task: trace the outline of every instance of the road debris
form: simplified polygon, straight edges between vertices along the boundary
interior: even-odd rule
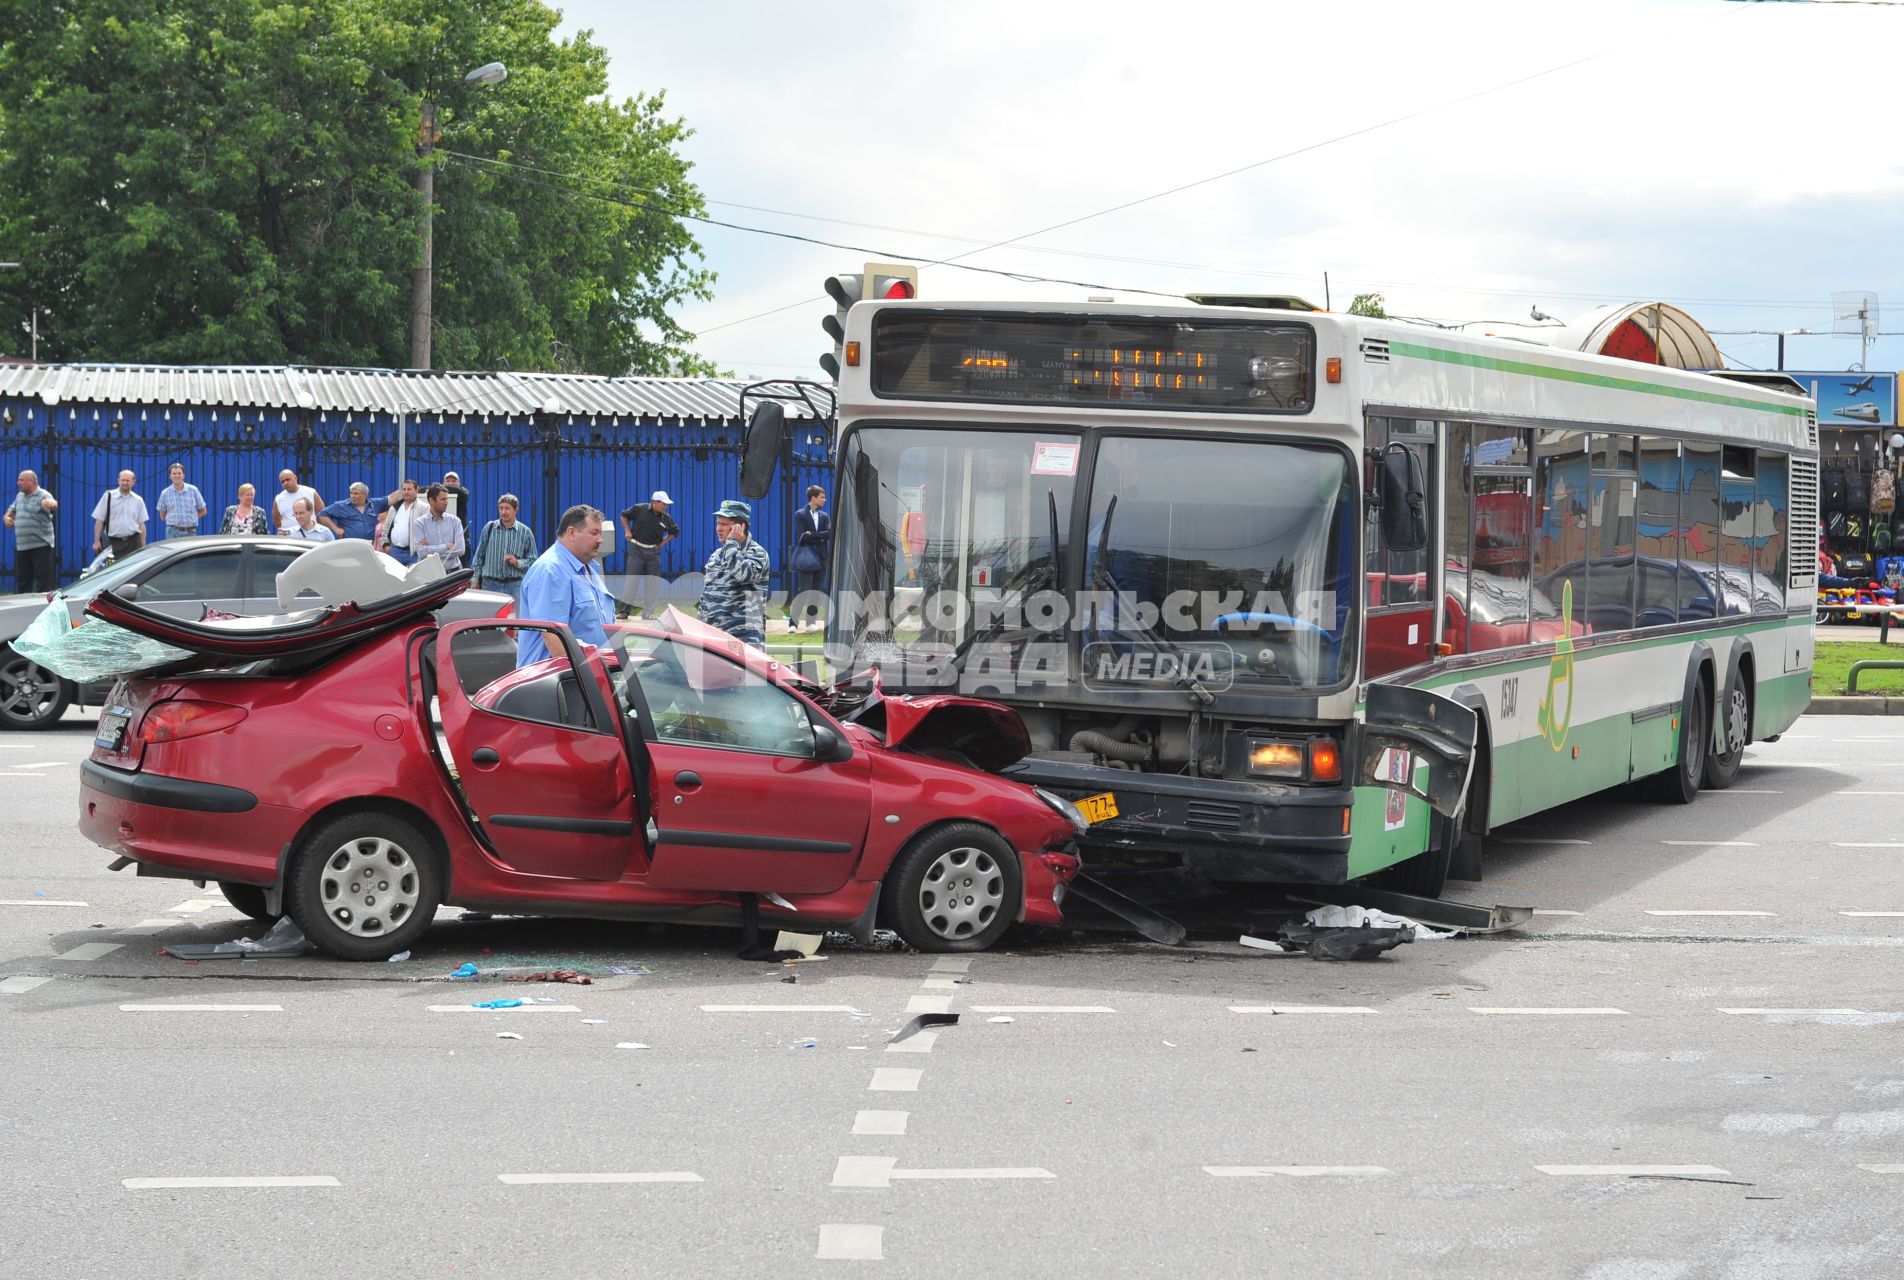
[[[478,972],[477,966],[472,963],[466,962],[451,972],[449,976],[456,979],[465,979],[477,976]]]
[[[1000,1015],[987,1018],[988,1023],[1003,1024],[1012,1023],[1014,1020],[1011,1016]]]
[[[506,1009],[526,1006],[530,1002],[516,997],[480,1002],[473,1002],[471,1007],[481,1009]]]
[[[277,920],[259,939],[245,938],[217,944],[169,944],[159,952],[194,963],[202,959],[222,959],[297,958],[310,949],[310,945],[296,924],[288,915]]]
[[[636,1042],[618,1042],[615,1047],[619,1050],[637,1050],[646,1049],[651,1047],[645,1044]]]
[[[404,950],[387,958],[387,963],[396,963],[406,961],[410,959],[412,953],[408,950]]]
[[[519,1040],[524,1039],[520,1033],[504,1031],[496,1033],[496,1038],[510,1040]]]
[[[523,976],[519,980],[525,982],[541,982],[564,983],[579,985],[592,985],[592,978],[582,974],[573,969],[555,969],[557,970],[535,972]]]
[[[894,1033],[889,1043],[898,1043],[907,1039],[927,1027],[957,1025],[961,1015],[953,1013],[923,1013],[915,1016]]]

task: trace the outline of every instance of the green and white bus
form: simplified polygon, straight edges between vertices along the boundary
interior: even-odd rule
[[[1400,891],[1433,896],[1499,825],[1634,780],[1676,804],[1733,781],[1747,742],[1776,738],[1808,704],[1817,541],[1817,419],[1799,390],[1383,320],[1242,306],[939,304],[918,300],[854,305],[842,337],[828,646],[835,668],[877,666],[886,695],[962,692],[1005,702],[1021,712],[1031,741],[1017,774],[1078,803],[1093,823],[1082,844],[1092,870],[1182,871],[1202,881],[1340,883],[1375,874]]]

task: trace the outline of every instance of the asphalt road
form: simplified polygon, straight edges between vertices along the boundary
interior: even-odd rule
[[[1541,908],[1531,928],[1500,937],[1414,944],[1373,963],[1331,964],[1249,950],[1215,934],[1174,951],[1100,934],[1038,937],[970,960],[830,947],[786,985],[783,968],[733,960],[734,934],[601,923],[443,917],[406,963],[180,961],[157,953],[165,943],[256,935],[213,889],[113,872],[72,827],[91,720],[76,715],[53,733],[0,737],[0,1276],[748,1276],[1576,1276],[1606,1279],[1904,1276],[1904,983],[1903,728],[1887,719],[1808,717],[1781,743],[1752,749],[1736,789],[1672,809],[1612,793],[1507,831],[1484,881],[1450,896]],[[592,986],[526,984],[511,976],[556,965],[586,968]],[[943,1010],[960,1024],[888,1043],[911,1015]],[[466,1006],[502,996],[548,1003],[496,1013]],[[262,1185],[178,1185],[201,1179],[290,1180]],[[473,982],[446,977],[465,960],[483,969]]]

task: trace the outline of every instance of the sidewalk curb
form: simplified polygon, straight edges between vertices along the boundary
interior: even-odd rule
[[[1858,695],[1846,696],[1814,696],[1807,709],[1807,714],[1824,715],[1865,715],[1869,716],[1890,715],[1904,716],[1904,696]]]

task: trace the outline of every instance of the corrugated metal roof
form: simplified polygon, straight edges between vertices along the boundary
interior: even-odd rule
[[[286,366],[182,366],[87,364],[0,364],[0,397],[38,397],[49,390],[64,404],[82,403],[246,407],[392,413],[488,413],[522,415],[534,412],[648,419],[731,420],[738,418],[741,380],[496,372],[421,372],[377,369]],[[787,404],[789,418],[807,419],[815,416],[797,401]]]

